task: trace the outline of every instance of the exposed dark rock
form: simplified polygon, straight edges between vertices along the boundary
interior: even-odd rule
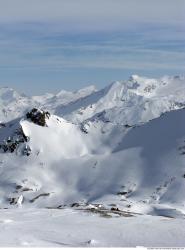
[[[25,187],[21,190],[24,192],[33,191],[33,189],[26,187]]]
[[[7,126],[3,123],[0,123],[0,128],[5,127]]]
[[[81,205],[78,203],[75,203],[71,204],[71,207],[79,207]]]
[[[132,126],[128,124],[127,125],[126,123],[125,128],[131,128]]]
[[[120,211],[119,208],[112,207],[111,210],[112,211]]]
[[[26,144],[25,149],[24,147],[22,154],[23,152],[23,155],[29,156],[31,153],[31,148],[27,145]]]
[[[121,191],[116,194],[118,195],[125,195],[129,193],[125,191],[121,192]]]
[[[26,136],[23,131],[22,127],[20,127],[20,128],[16,130],[14,134],[3,141],[3,143],[0,143],[0,149],[4,152],[8,152],[12,153],[17,149],[19,145],[29,141],[29,137]],[[31,150],[27,144],[23,150],[23,155],[30,155],[31,151]]]
[[[81,125],[81,131],[86,134],[88,134],[88,131],[84,125]]]
[[[10,204],[10,205],[14,205],[17,204],[18,200],[18,197],[10,197],[12,198],[8,198],[8,200]]]
[[[98,214],[102,217],[107,218],[111,218],[112,216],[112,214],[116,214],[117,216],[124,217],[133,217],[134,215],[134,214],[127,211],[123,211],[116,207],[112,207],[111,209],[108,209],[104,207],[99,208],[95,207],[88,208],[84,207],[86,208],[81,207],[83,208],[77,208],[75,209],[81,210],[85,212],[89,212],[91,213]]]
[[[34,190],[28,187],[24,187],[21,185],[16,185],[16,192],[20,191],[23,192],[32,191]]]
[[[31,111],[26,114],[27,119],[29,119],[34,123],[40,126],[44,126],[42,127],[46,126],[46,120],[49,119],[50,115],[50,114],[47,110],[45,113],[45,111],[34,108]]]
[[[41,194],[40,194],[32,199],[31,198],[30,203],[32,203],[36,200],[41,197],[45,197],[50,195],[50,193],[43,193]]]
[[[179,151],[180,155],[185,155],[185,145],[181,145],[183,146],[178,147],[178,149],[180,152]]]
[[[17,203],[17,199],[14,197],[12,198],[8,198],[8,200],[10,203],[12,205]]]
[[[18,190],[22,188],[22,185],[16,185],[16,190]]]
[[[11,206],[12,205],[20,204],[18,205],[22,204],[23,200],[23,196],[22,195],[18,197],[12,197],[8,198],[8,200]]]

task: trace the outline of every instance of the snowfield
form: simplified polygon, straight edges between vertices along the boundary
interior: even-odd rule
[[[101,90],[96,90],[93,86],[74,92],[62,91],[58,94],[47,94],[43,96],[28,97],[20,94],[9,88],[0,88],[0,210],[0,226],[1,230],[0,241],[0,246],[126,246],[184,246],[185,240],[185,198],[184,194],[185,188],[185,77],[164,77],[160,79],[150,79],[134,75],[128,81],[115,82]]]
[[[12,209],[10,210],[3,210],[0,214],[0,227],[1,231],[0,238],[1,247],[74,247],[133,247],[137,246],[170,247],[181,247],[185,245],[185,219],[173,219],[169,218],[143,215],[132,217],[123,217],[115,216],[111,218],[106,218],[79,211],[68,209],[57,210],[39,209]]]

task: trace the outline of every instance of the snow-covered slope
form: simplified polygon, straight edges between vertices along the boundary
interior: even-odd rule
[[[1,111],[0,140],[0,207],[12,207],[16,206],[35,207],[60,207],[76,203],[85,206],[96,204],[102,204],[108,209],[115,206],[120,209],[149,214],[159,214],[164,213],[170,216],[181,216],[185,211],[185,201],[183,193],[185,186],[185,131],[184,127],[185,119],[185,79],[181,77],[164,77],[157,80],[136,76],[132,76],[128,81],[116,82],[99,91],[91,87],[72,93],[63,91],[56,95],[48,94],[44,96],[27,97],[7,88],[0,89]],[[172,209],[178,209],[177,213]]]
[[[133,248],[137,246],[141,249],[155,247],[162,248],[182,248],[185,244],[185,230],[184,232],[185,223],[185,219],[175,219],[171,218],[157,217],[146,215],[143,216],[135,215],[131,217],[129,216],[110,215],[106,217],[94,213],[91,217],[89,212],[85,212],[68,208],[64,209],[23,209],[1,210],[0,217],[1,228],[2,228],[0,236],[1,247],[22,247],[26,248],[41,247],[45,248],[50,247],[64,248],[71,247],[71,248],[78,247],[84,248],[93,247],[121,247],[131,247]]]
[[[86,134],[80,127],[55,116],[47,114],[43,126],[28,116],[18,119],[6,124],[0,129],[1,159],[1,174],[0,178],[1,192],[1,207],[16,206],[21,203],[25,206],[48,207],[57,207],[68,204],[77,203],[102,203],[107,206],[114,203],[119,207],[132,211],[152,214],[156,214],[161,210],[160,206],[177,209],[184,213],[185,200],[183,193],[185,186],[184,152],[185,148],[185,109],[173,111],[138,127],[121,127],[117,125],[104,132],[101,136],[94,137],[95,132]],[[44,112],[38,110],[40,120]],[[18,142],[13,151],[11,145]],[[101,133],[98,129],[97,134]]]

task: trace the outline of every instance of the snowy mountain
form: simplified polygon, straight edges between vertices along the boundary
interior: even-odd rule
[[[141,209],[140,206],[150,210],[154,208],[157,203],[178,207],[182,211],[184,208],[184,201],[183,191],[185,187],[184,177],[185,173],[184,164],[185,133],[184,135],[185,109],[177,111],[173,111],[166,114],[143,125],[132,128],[121,128],[115,125],[111,130],[111,139],[113,138],[114,144],[109,143],[110,132],[104,133],[104,137],[94,138],[94,135],[84,133],[79,126],[72,124],[61,118],[49,114],[39,110],[34,110],[27,114],[25,118],[15,120],[10,123],[5,124],[1,129],[0,147],[1,151],[1,206],[10,206],[7,204],[16,204],[21,197],[25,206],[51,206],[58,207],[66,204],[95,202],[107,204],[113,202],[120,206],[136,210],[137,212]]]
[[[1,115],[0,134],[0,177],[1,195],[0,208],[19,206],[30,207],[46,207],[59,208],[67,205],[87,207],[94,204],[102,204],[107,210],[116,207],[120,210],[150,214],[166,213],[170,216],[183,215],[185,203],[183,192],[185,185],[185,170],[184,166],[185,160],[184,156],[185,152],[185,79],[181,77],[164,77],[158,80],[136,76],[132,76],[128,81],[116,82],[99,91],[91,87],[72,93],[63,91],[56,95],[48,94],[44,96],[27,97],[19,94],[12,89],[4,88],[0,90]],[[174,214],[174,209],[179,212]]]
[[[107,121],[118,124],[128,124],[132,125],[148,121],[159,116],[163,113],[172,110],[184,107],[185,81],[184,77],[164,77],[160,79],[148,79],[137,76],[133,76],[127,81],[119,82],[115,82],[104,89],[97,92],[92,95],[88,96],[83,99],[69,105],[61,110],[55,112],[59,115],[63,115],[65,118],[77,123],[88,120],[96,119],[102,116]]]
[[[150,79],[133,75],[128,81],[114,82],[100,91],[91,86],[75,92],[60,91],[57,95],[48,93],[42,96],[29,97],[9,88],[0,88],[0,204],[1,214],[0,223],[3,228],[0,238],[1,245],[10,246],[134,246],[142,245],[147,246],[182,246],[185,242],[184,224],[185,212],[185,199],[184,195],[185,183],[185,77],[164,77],[160,79]]]
[[[79,91],[73,92],[62,91],[55,95],[53,94],[48,94],[41,96],[28,97],[20,94],[13,90],[8,88],[0,88],[0,121],[5,122],[22,116],[32,108],[35,107],[47,110],[51,113],[57,115],[77,124],[97,120],[110,122],[116,124],[137,124],[148,121],[159,116],[163,113],[172,110],[181,108],[185,106],[185,102],[184,98],[185,92],[185,78],[177,76],[173,77],[163,77],[159,79],[150,79],[133,75],[128,81],[115,82],[101,90],[96,90],[94,86],[90,86]]]
[[[56,109],[62,105],[67,105],[68,103],[76,101],[76,100],[84,97],[91,94],[96,91],[95,87],[94,86],[90,86],[88,87],[75,92],[61,91],[56,95],[49,93],[48,93],[42,96],[35,96],[29,97],[23,94],[20,94],[11,88],[5,87],[0,88],[0,121],[4,122],[7,121],[20,117],[30,110],[32,108],[36,106],[37,107],[41,107],[53,112],[54,114]]]

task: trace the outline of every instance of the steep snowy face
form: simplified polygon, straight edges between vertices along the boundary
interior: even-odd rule
[[[21,125],[24,133],[30,140],[28,144],[32,151],[33,155],[41,154],[47,158],[47,157],[51,160],[55,160],[63,158],[73,158],[80,157],[88,153],[87,147],[85,141],[83,137],[84,135],[78,127],[68,122],[61,118],[55,116],[51,116],[46,123],[48,125],[45,127],[39,126],[33,123],[26,120],[21,121]]]
[[[25,117],[21,119],[17,119],[13,121],[3,125],[0,132],[0,148],[2,153],[10,152],[11,153],[15,153],[19,155],[31,155],[46,154],[51,158],[55,159],[63,157],[64,158],[70,158],[79,157],[88,153],[85,141],[83,137],[85,137],[85,133],[82,132],[79,127],[68,122],[63,119],[53,115],[46,111],[41,110],[34,108],[30,112],[26,113]]]
[[[152,119],[158,117],[163,113],[172,110],[181,108],[185,106],[185,79],[182,77],[164,77],[160,79],[150,79],[133,75],[128,81],[116,82],[113,83],[107,87],[93,94],[64,106],[59,109],[56,109],[56,113],[63,116],[68,120],[79,123],[91,120],[91,121],[98,120],[100,121],[102,116],[103,116],[105,120],[115,124],[128,124],[134,125],[151,120]]]
[[[171,110],[179,109],[185,106],[185,79],[182,77],[164,77],[158,80],[154,79],[149,79],[137,76],[132,76],[128,81],[120,82],[116,82],[109,86],[108,90],[104,96],[97,102],[81,110],[80,115],[76,110],[73,114],[73,116],[69,115],[69,119],[76,119],[76,121],[80,120],[86,120],[90,121],[99,120],[103,117],[103,120],[110,122],[114,124],[127,124],[134,125],[149,121],[150,120],[160,116],[161,114]]]

